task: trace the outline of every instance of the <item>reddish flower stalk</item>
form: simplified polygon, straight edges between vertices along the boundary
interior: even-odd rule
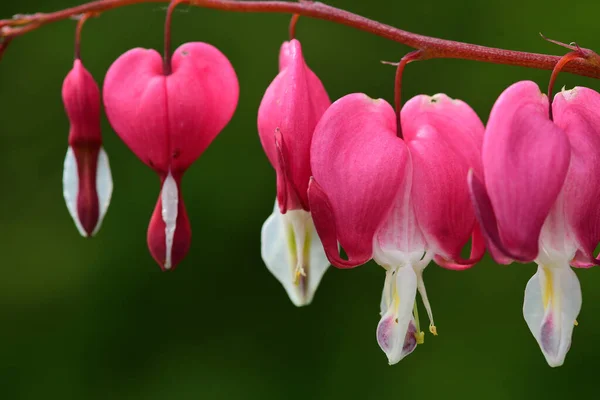
[[[513,65],[539,69],[552,70],[561,57],[541,54],[507,50],[435,38],[408,32],[340,9],[316,2],[256,1],[224,0],[190,0],[190,5],[227,11],[251,12],[290,13],[331,21],[371,33],[427,52],[431,57],[464,59],[499,64]],[[92,12],[101,12],[133,4],[167,2],[171,0],[97,0],[77,6],[48,14],[39,13],[0,21],[0,37],[11,38],[34,30],[46,24],[70,18],[77,15]],[[597,57],[574,60],[564,67],[564,71],[579,75],[600,79],[600,63]]]
[[[172,0],[168,7],[167,12],[165,23],[164,40],[164,62],[163,67],[164,71],[164,75],[170,75],[172,71],[171,60],[172,56],[171,45],[171,30],[172,16],[175,9],[178,5],[184,3],[189,2],[189,0]]]
[[[404,69],[407,64],[411,62],[419,60],[423,60],[432,57],[427,57],[423,50],[416,50],[405,55],[400,61],[397,66],[395,78],[395,107],[397,127],[397,135],[399,138],[403,138],[402,130],[401,125],[401,107],[402,109],[401,95],[402,81]]]
[[[296,27],[298,20],[300,17],[300,15],[298,14],[293,14],[291,18],[290,24],[289,27],[289,39],[292,40],[296,38]]]

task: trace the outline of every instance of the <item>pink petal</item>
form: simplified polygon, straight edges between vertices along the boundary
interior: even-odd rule
[[[368,261],[372,256],[374,235],[391,208],[402,182],[408,154],[404,142],[396,136],[396,120],[393,108],[383,100],[374,100],[363,94],[350,94],[336,101],[325,113],[315,130],[311,152],[311,165],[316,185],[311,185],[309,196],[311,211],[315,225],[331,262],[338,267],[353,267]],[[348,255],[348,262],[342,260],[334,247],[338,241]]]
[[[503,246],[498,229],[497,220],[489,197],[484,184],[477,178],[471,169],[468,175],[468,182],[471,199],[474,206],[475,213],[479,226],[482,227],[481,232],[485,241],[485,246],[494,260],[501,264],[510,264],[515,256],[510,256],[508,251]]]
[[[119,136],[141,160],[161,174],[165,174],[170,170],[182,173],[201,154],[230,120],[237,105],[239,88],[236,75],[230,63],[222,53],[211,45],[196,42],[184,44],[175,51],[172,58],[172,75],[164,76],[161,56],[155,50],[133,49],[123,55],[113,63],[106,76],[104,87],[104,101],[108,118]]]
[[[258,129],[262,145],[271,163],[277,171],[278,179],[278,197],[282,212],[301,208],[308,210],[307,190],[310,176],[310,146],[314,129],[322,115],[331,103],[327,94],[320,80],[307,66],[303,57],[300,42],[295,39],[282,45],[280,53],[280,72],[268,88],[262,100],[258,115]],[[285,151],[281,152],[274,140],[275,131],[281,132],[281,143],[285,143]],[[283,180],[279,176],[287,176],[286,187],[282,187]],[[280,203],[285,197],[287,205]]]
[[[413,171],[412,199],[417,220],[430,249],[436,253],[442,266],[461,269],[472,265],[483,257],[484,247],[482,241],[476,236],[473,248],[473,260],[463,260],[460,255],[462,249],[474,233],[476,222],[467,184],[467,175],[470,168],[478,174],[482,175],[481,156],[484,128],[483,124],[475,112],[464,102],[451,99],[445,95],[440,94],[432,97],[422,95],[415,97],[406,103],[402,110],[401,116],[404,136],[411,155]]]
[[[100,218],[100,208],[96,183],[98,159],[102,143],[100,115],[100,92],[97,84],[89,72],[85,69],[80,60],[75,60],[73,68],[65,78],[62,89],[62,94],[65,107],[70,122],[69,143],[74,155],[78,179],[77,202],[77,220],[87,235],[90,236],[94,233]]]
[[[535,83],[528,81],[522,81],[511,86],[502,93],[493,107],[487,126],[483,147],[483,161],[485,186],[498,223],[498,232],[504,248],[517,259],[521,261],[530,261],[536,258],[538,251],[538,242],[542,226],[562,187],[569,164],[570,146],[566,135],[548,118],[548,102]],[[481,224],[484,229],[489,225]]]
[[[600,208],[598,204],[600,197],[600,185],[595,183],[600,175],[600,94],[593,90],[583,87],[577,87],[569,91],[564,91],[556,95],[553,104],[554,121],[556,125],[564,130],[571,144],[571,161],[563,189],[564,201],[564,211],[568,225],[579,247],[587,259],[592,260],[595,248],[600,241]]]

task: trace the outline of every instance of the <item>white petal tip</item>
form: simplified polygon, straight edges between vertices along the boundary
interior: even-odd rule
[[[301,210],[289,211],[285,214],[281,214],[276,201],[273,212],[263,224],[261,232],[261,254],[264,262],[269,270],[283,286],[293,304],[299,308],[311,304],[319,283],[329,265],[328,261],[314,227],[310,214]]]
[[[107,156],[105,151],[101,148],[98,155],[96,178],[96,191],[98,198],[99,213],[97,222],[90,236],[86,230],[85,230],[78,215],[77,204],[79,192],[79,177],[77,163],[73,149],[69,146],[64,162],[63,177],[63,194],[69,213],[74,221],[79,233],[86,238],[94,236],[100,228],[103,219],[107,211],[112,194],[113,186],[112,178]]]

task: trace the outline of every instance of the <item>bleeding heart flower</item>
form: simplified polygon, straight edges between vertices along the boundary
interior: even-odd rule
[[[600,208],[596,205],[600,194],[600,186],[593,184],[600,172],[600,94],[590,89],[580,87],[556,94],[552,106],[554,121],[550,120],[548,112],[548,99],[533,82],[523,81],[512,85],[501,94],[493,107],[487,127],[483,147],[483,182],[475,176],[470,176],[470,187],[477,214],[493,257],[499,262],[509,264],[513,259],[522,262],[536,261],[539,269],[527,284],[523,309],[525,319],[550,366],[561,366],[570,347],[573,328],[582,303],[579,281],[569,264],[575,267],[589,267],[597,263],[592,253],[600,240]]]
[[[148,243],[151,254],[164,271],[173,268],[181,261],[189,249],[191,234],[189,220],[184,207],[180,185],[183,174],[203,152],[233,116],[238,101],[239,89],[236,73],[228,60],[219,50],[209,44],[196,42],[184,44],[177,49],[172,57],[170,74],[165,75],[161,56],[157,51],[137,48],[129,51],[115,61],[108,71],[104,86],[104,101],[108,118],[117,133],[133,152],[159,175],[163,187],[148,229]]]
[[[401,112],[403,139],[397,136],[397,119],[393,108],[382,99],[374,100],[363,94],[350,94],[338,100],[326,111],[315,131],[311,153],[311,164],[314,177],[309,186],[310,207],[316,228],[330,262],[340,268],[352,268],[373,259],[387,270],[381,305],[381,318],[376,332],[379,344],[393,364],[412,352],[423,337],[418,320],[412,312],[416,310],[415,295],[419,290],[430,319],[430,331],[435,334],[436,330],[421,273],[433,258],[441,266],[452,269],[462,269],[470,267],[483,256],[484,249],[470,200],[467,184],[468,169],[481,170],[480,154],[484,128],[482,122],[467,104],[440,94],[431,97],[420,95],[407,102]],[[460,253],[471,236],[473,239],[470,260],[462,259]],[[342,259],[338,252],[338,242],[347,254],[348,259]]]
[[[100,227],[110,202],[113,188],[113,184],[107,155],[102,146],[100,111],[100,92],[98,86],[91,75],[85,68],[79,59],[75,59],[73,68],[64,80],[62,91],[62,95],[68,117],[70,121],[69,146],[64,163],[63,180],[63,193],[69,212],[82,236],[87,237],[95,235]]]
[[[309,304],[324,273],[329,265],[309,213],[307,191],[311,174],[310,163],[310,147],[314,129],[322,115],[331,103],[327,94],[319,78],[309,69],[304,60],[300,42],[294,39],[282,45],[279,60],[279,73],[268,88],[262,100],[258,114],[258,129],[262,145],[277,174],[277,196],[274,211],[263,225],[261,236],[261,250],[263,259],[268,268],[284,287],[293,303],[298,307]]]

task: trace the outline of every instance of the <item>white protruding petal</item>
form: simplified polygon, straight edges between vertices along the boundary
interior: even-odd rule
[[[169,173],[163,184],[161,192],[162,210],[162,218],[165,224],[166,257],[164,268],[168,270],[172,267],[172,255],[171,255],[175,231],[178,212],[178,190],[176,182],[170,172]]]
[[[393,276],[387,276],[383,295],[386,300],[382,302],[382,306],[385,302],[385,310],[377,328],[377,340],[382,350],[386,353],[390,365],[395,364],[413,351],[417,347],[416,328],[413,312],[417,288],[417,276],[412,266],[405,266],[393,270],[389,270],[385,272]]]
[[[63,194],[69,213],[74,221],[77,228],[80,234],[85,237],[88,236],[79,219],[77,208],[77,202],[79,190],[79,180],[77,162],[71,146],[69,146],[64,162],[63,177]]]
[[[525,297],[523,309],[524,317],[530,330],[537,341],[549,365],[555,367],[562,365],[570,347],[572,333],[576,320],[581,308],[582,301],[580,284],[574,272],[571,268],[566,265],[549,267],[539,266],[535,275],[529,280],[525,292]]]
[[[262,226],[261,235],[261,254],[264,262],[271,273],[276,277],[286,290],[291,301],[297,306],[309,305],[321,280],[329,265],[328,261],[319,238],[316,232],[310,213],[302,210],[289,211],[285,214],[281,214],[276,201],[274,210]]]
[[[113,182],[108,157],[104,149],[101,148],[98,155],[97,171],[96,176],[96,188],[98,199],[99,212],[98,221],[92,235],[95,235],[98,231],[105,216],[111,199],[113,188]]]

